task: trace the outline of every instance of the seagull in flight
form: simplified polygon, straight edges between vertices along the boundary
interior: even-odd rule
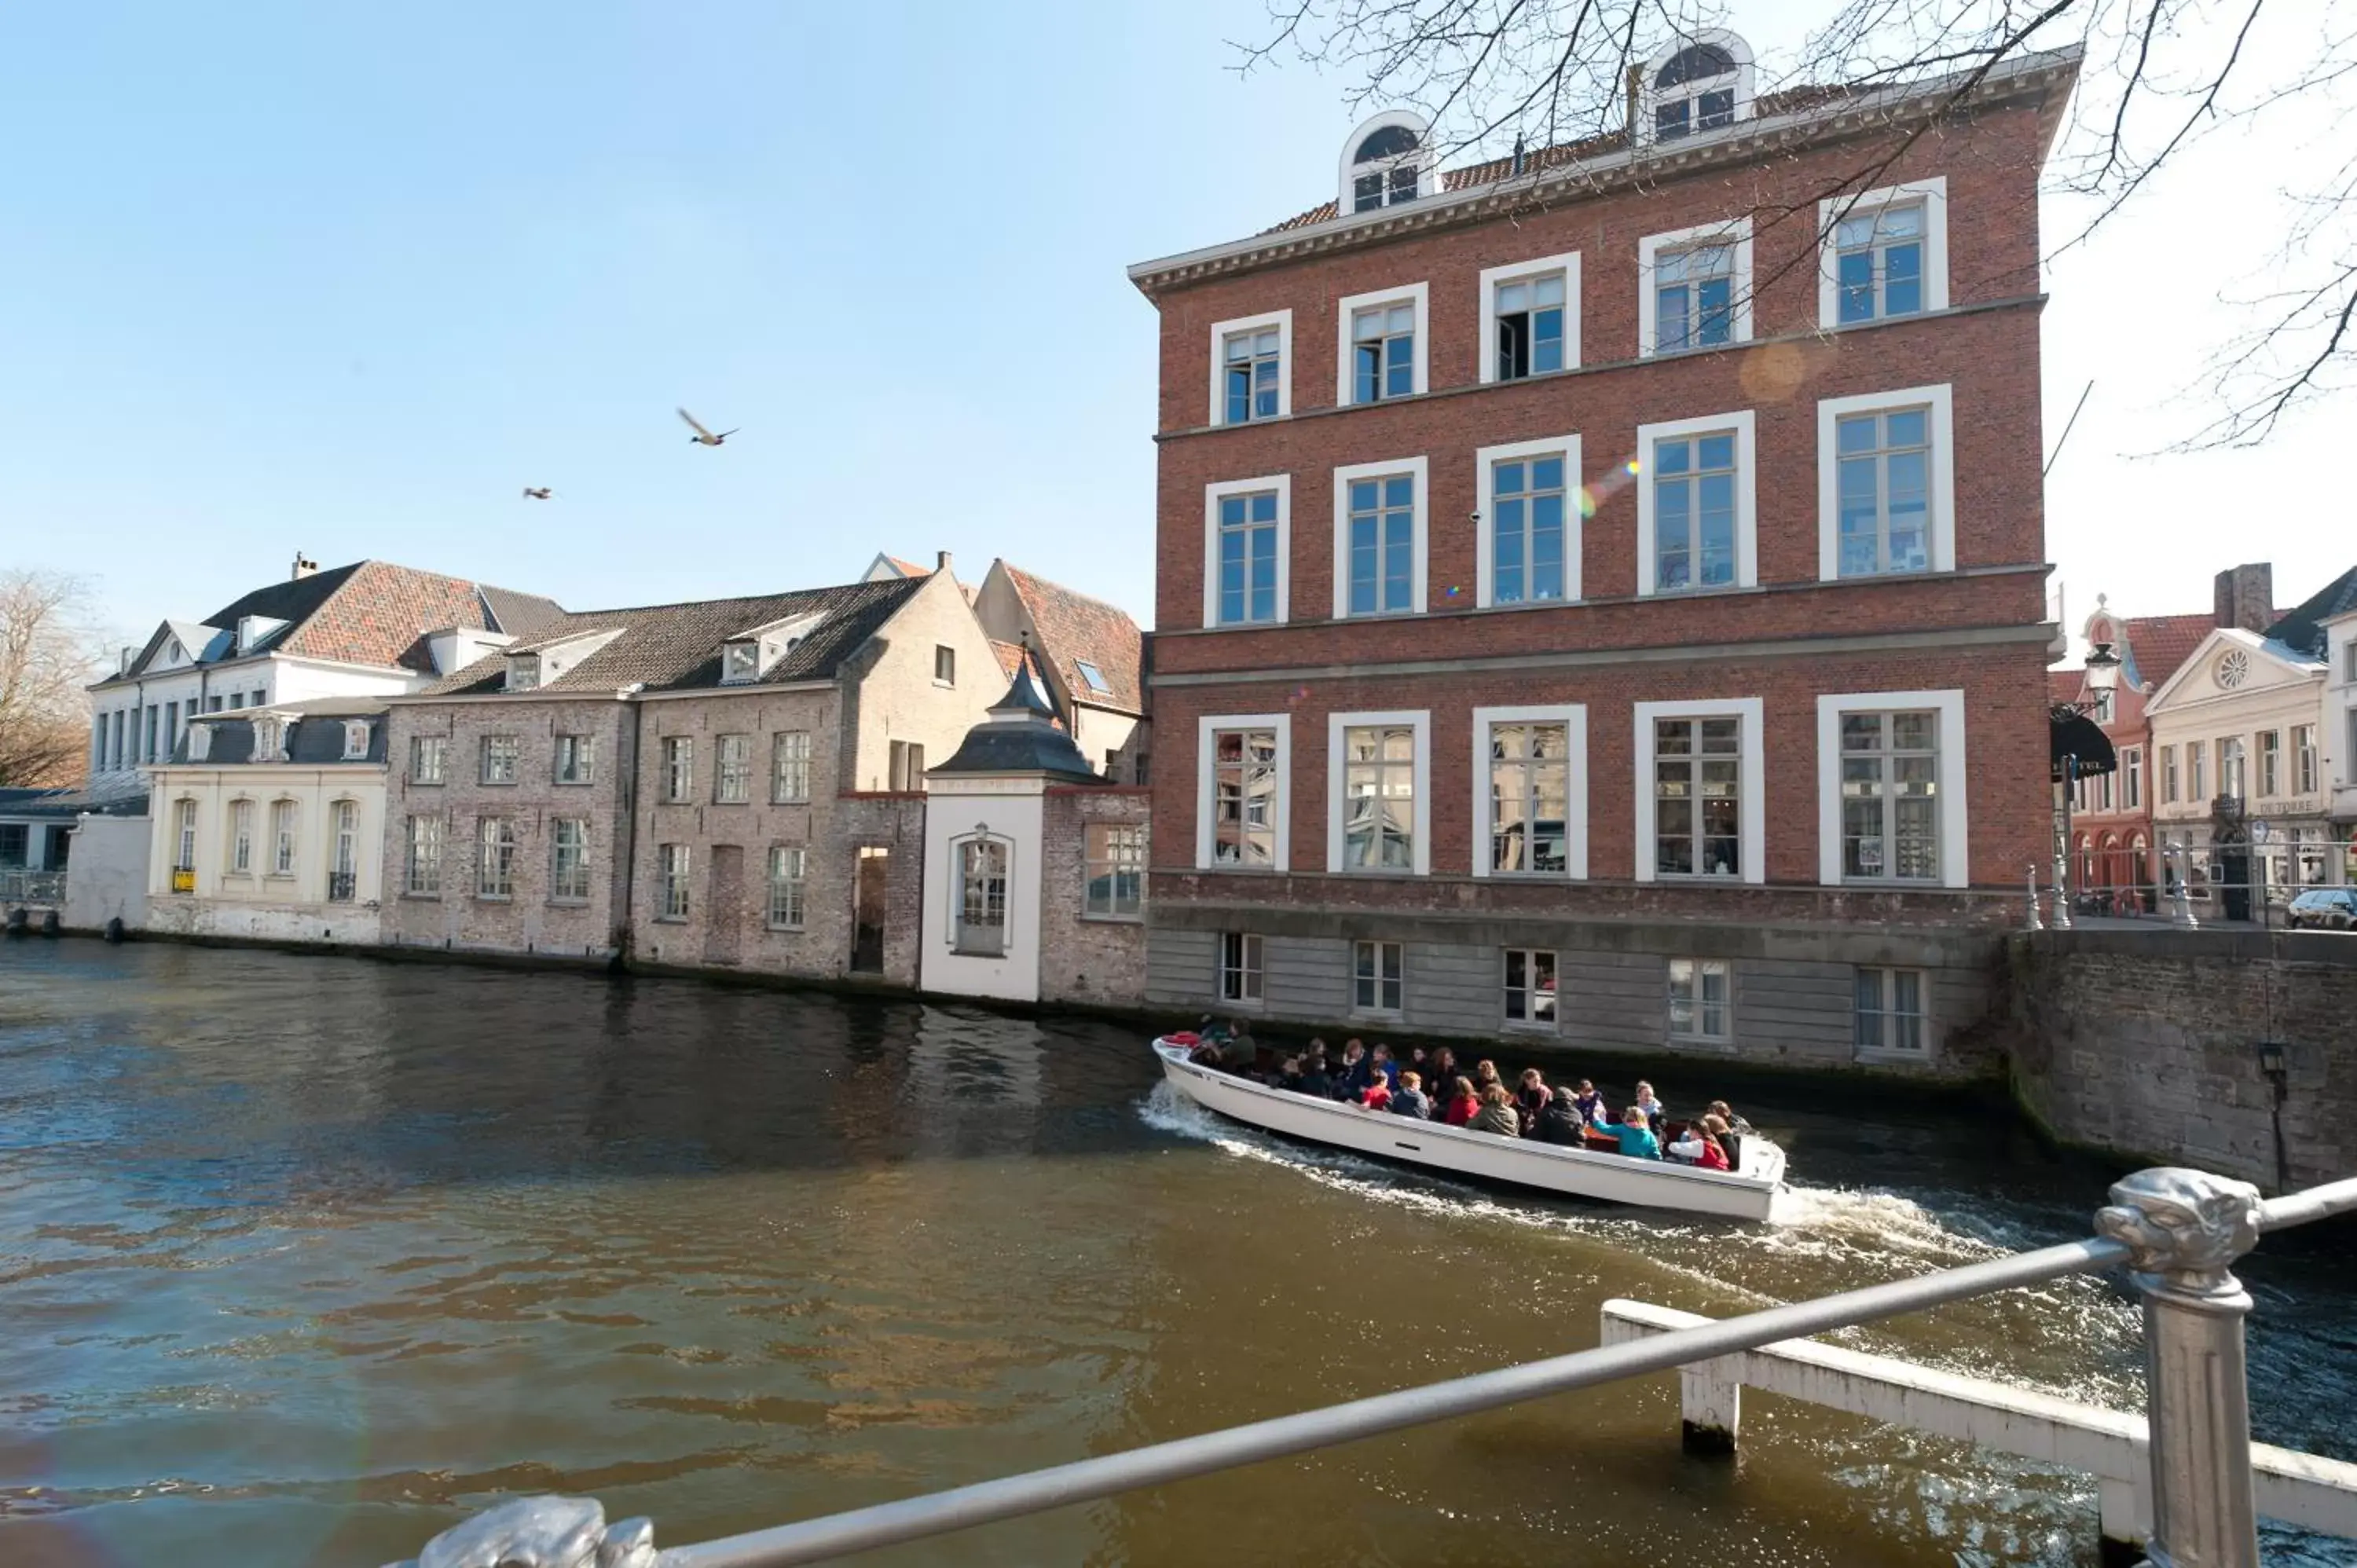
[[[690,426],[694,433],[690,438],[694,443],[715,447],[721,446],[728,436],[738,433],[736,429],[716,434],[710,431],[683,407],[676,410],[680,418]]]
[[[545,500],[553,498],[553,489],[546,487],[525,487],[522,490],[522,498],[539,500]]]

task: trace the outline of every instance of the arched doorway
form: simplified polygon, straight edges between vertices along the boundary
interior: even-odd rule
[[[2130,850],[2137,907],[2147,913],[2153,912],[2156,908],[2154,893],[2158,881],[2146,835],[2140,832],[2132,836]]]

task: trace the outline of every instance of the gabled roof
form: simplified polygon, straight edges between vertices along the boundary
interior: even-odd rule
[[[2321,623],[2330,618],[2357,608],[2357,566],[2353,566],[2293,609],[2284,613],[2269,627],[2268,637],[2305,654],[2319,658],[2326,657],[2328,639]]]
[[[1000,564],[1038,633],[1037,656],[1052,668],[1059,682],[1076,702],[1133,714],[1145,712],[1141,671],[1143,634],[1132,617],[1118,607],[1014,567],[1002,560]],[[1082,660],[1092,663],[1105,678],[1109,692],[1091,688],[1075,667]]]
[[[2265,658],[2299,677],[2312,677],[2323,669],[2322,660],[2276,640],[2238,627],[2213,627],[2192,652],[2147,700],[2147,713],[2183,694],[2188,683],[2212,665],[2216,658],[2231,646]],[[2211,693],[2196,693],[2204,698]]]
[[[540,631],[532,647],[545,647],[583,633],[619,629],[620,634],[556,678],[532,690],[533,695],[613,692],[634,684],[659,691],[721,688],[721,647],[748,627],[822,612],[825,618],[758,681],[736,682],[726,689],[835,678],[844,663],[927,585],[920,578],[872,582],[758,596],[572,613]],[[510,651],[504,648],[425,688],[424,696],[490,694],[502,691]]]
[[[1072,781],[1103,782],[1067,731],[1057,725],[1053,700],[1044,692],[1028,659],[1018,662],[1006,695],[990,707],[987,720],[969,730],[954,755],[929,771],[929,775],[1039,775]]]
[[[560,604],[550,598],[484,585],[478,589],[494,624],[485,628],[520,637],[528,636],[566,613]]]
[[[2214,616],[2206,612],[2179,615],[2127,618],[2121,623],[2128,646],[2120,651],[2127,667],[2123,672],[2126,679],[2145,690],[2155,690],[2176,673],[2216,626]]]

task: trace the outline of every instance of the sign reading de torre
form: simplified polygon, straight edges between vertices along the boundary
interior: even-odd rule
[[[1714,33],[1652,64],[1624,135],[1445,171],[1415,116],[1381,115],[1345,144],[1334,199],[1266,232],[1131,268],[1161,320],[1149,991],[1157,1003],[1480,1036],[1523,1029],[1596,1046],[1735,1050],[1800,1061],[1939,1061],[1944,1031],[1977,1018],[1993,929],[2018,914],[2020,877],[2047,849],[2045,547],[2041,510],[2037,180],[2078,66],[2075,53],[2027,56],[1988,74],[1928,137],[1905,133],[1957,86],[1755,97],[1743,40]]]

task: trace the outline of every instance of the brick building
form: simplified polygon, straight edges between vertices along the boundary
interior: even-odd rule
[[[1981,1015],[1993,927],[2019,917],[2019,880],[2049,842],[2036,184],[2078,67],[2075,52],[2026,57],[1990,72],[1923,137],[1906,134],[1962,83],[1751,99],[1749,50],[1714,33],[1651,65],[1626,134],[1444,173],[1413,115],[1381,115],[1346,144],[1335,200],[1264,233],[1132,267],[1161,323],[1149,993],[1158,1003],[1480,1036],[1524,1028],[1592,1045],[1937,1065],[1943,1034]]]
[[[914,985],[925,755],[947,756],[999,691],[1000,665],[954,580],[943,574],[763,596],[574,614],[391,706],[383,930],[386,942],[590,957],[627,954],[651,964],[717,967],[823,977],[859,973]]]

